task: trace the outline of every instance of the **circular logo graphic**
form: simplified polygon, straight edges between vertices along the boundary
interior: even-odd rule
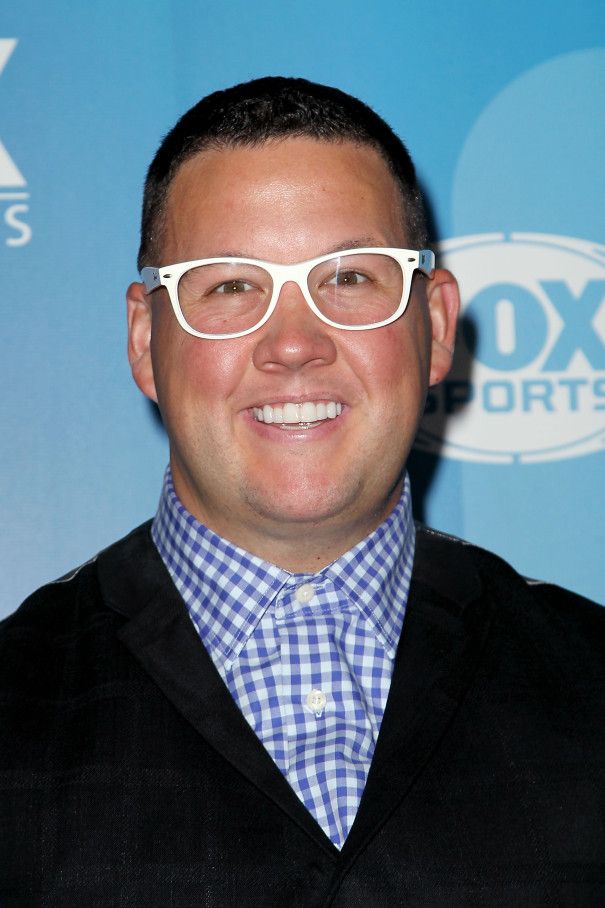
[[[553,235],[517,233],[460,237],[446,241],[439,246],[440,262],[459,278],[462,296],[462,310],[453,370],[442,384],[431,389],[416,447],[458,459],[499,463],[557,460],[605,449],[605,247],[583,240]]]

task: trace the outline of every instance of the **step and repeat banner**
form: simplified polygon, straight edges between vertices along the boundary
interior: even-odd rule
[[[5,0],[0,15],[0,195],[1,331],[0,615],[10,613],[30,590],[70,569],[154,513],[167,456],[166,439],[156,413],[132,383],[126,358],[125,287],[135,278],[140,199],[145,170],[161,138],[185,109],[210,91],[264,74],[297,75],[339,86],[363,99],[387,119],[409,144],[428,201],[435,249],[461,282],[463,309],[454,368],[446,383],[430,392],[422,430],[411,460],[416,512],[426,522],[499,552],[524,574],[555,581],[603,602],[605,587],[605,10],[600,0],[587,0],[573,17],[564,2],[438,2],[434,0],[359,2],[161,0],[91,3],[62,0]]]

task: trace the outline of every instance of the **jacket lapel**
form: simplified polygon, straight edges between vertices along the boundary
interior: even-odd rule
[[[202,644],[190,620],[185,607],[150,537],[149,524],[145,524],[120,543],[99,555],[99,576],[106,602],[129,619],[121,629],[118,636],[178,710],[216,751],[275,803],[325,851],[334,856],[339,853],[312,816],[302,804],[244,718]]]
[[[357,816],[342,852],[345,865],[349,864],[358,852],[396,810],[431,757],[458,708],[471,681],[479,659],[489,623],[489,611],[481,597],[482,587],[475,568],[461,546],[456,546],[455,560],[451,554],[451,545],[438,534],[419,527],[417,538],[413,577],[403,630],[397,654],[391,688],[369,776]]]
[[[480,656],[489,623],[489,609],[483,601],[481,580],[461,545],[452,557],[450,544],[438,534],[419,527],[410,595],[389,696],[372,765],[356,819],[342,851],[342,873],[400,804],[433,753],[453,717],[471,681]],[[184,606],[151,539],[147,523],[99,556],[99,578],[108,605],[128,618],[118,636],[178,710],[217,752],[274,802],[327,853],[335,859],[338,851],[292,790],[240,712],[197,635]]]

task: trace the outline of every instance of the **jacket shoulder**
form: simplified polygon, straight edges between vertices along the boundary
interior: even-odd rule
[[[94,629],[108,623],[115,625],[120,616],[107,607],[106,597],[100,577],[99,564],[104,562],[119,563],[124,562],[124,554],[134,545],[152,545],[149,533],[150,520],[73,570],[40,588],[26,598],[19,608],[0,623],[0,677],[13,678],[20,675],[25,659],[33,672],[39,670],[42,664],[47,664],[54,651],[68,647]]]
[[[588,680],[591,676],[603,679],[605,672],[605,607],[578,594],[553,584],[524,577],[498,555],[466,541],[418,524],[417,531],[417,560],[415,570],[420,583],[439,589],[442,595],[448,595],[448,591],[473,590],[473,597],[490,611],[493,631],[512,645],[524,648],[527,656],[549,664],[555,674],[560,677],[569,671]]]
[[[457,563],[461,559],[463,563],[470,562],[482,573],[494,574],[501,579],[502,583],[517,585],[534,595],[537,600],[567,603],[596,609],[598,614],[605,612],[602,606],[580,594],[543,580],[535,579],[519,574],[511,565],[498,555],[471,542],[422,524],[416,524],[417,540],[423,555]]]

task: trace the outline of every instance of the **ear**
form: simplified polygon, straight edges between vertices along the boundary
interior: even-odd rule
[[[444,269],[436,269],[428,283],[427,290],[428,309],[432,332],[430,371],[429,381],[430,385],[438,384],[447,375],[452,363],[455,341],[456,327],[460,306],[460,298],[458,284],[452,273]]]
[[[128,357],[133,377],[140,390],[148,397],[157,403],[157,397],[154,379],[150,348],[152,323],[151,301],[143,283],[132,283],[127,291],[128,349]]]

